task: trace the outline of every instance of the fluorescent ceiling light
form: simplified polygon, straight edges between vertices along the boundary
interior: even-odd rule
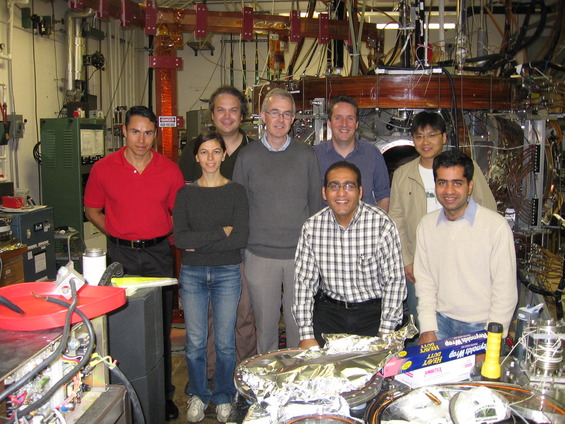
[[[394,29],[398,30],[399,28],[399,24],[391,22],[392,23],[378,23],[376,24],[378,29],[385,29],[389,30]],[[453,23],[445,23],[444,25],[444,29],[455,29],[456,25]],[[439,23],[430,23],[429,25],[429,29],[433,29],[437,30],[441,27],[439,27]],[[428,27],[428,25],[425,26]]]
[[[364,13],[365,18],[369,18],[378,17],[385,18],[386,15],[381,12],[372,11],[368,11]],[[392,16],[398,16],[401,14],[397,11],[387,11],[386,14]],[[426,12],[427,15],[435,17],[439,16],[439,12],[431,11],[433,12]],[[456,16],[456,12],[445,11],[443,16]],[[320,13],[329,13],[326,11],[314,11],[313,18],[317,18]],[[281,16],[290,16],[290,12],[279,12],[278,15]],[[300,17],[305,19],[308,15],[308,12],[300,12]]]

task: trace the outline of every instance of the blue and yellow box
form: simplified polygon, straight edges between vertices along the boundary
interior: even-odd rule
[[[451,338],[444,339],[420,345],[406,347],[406,348],[387,361],[385,365],[378,374],[384,377],[388,377],[425,367],[438,364],[472,355],[486,352],[487,333],[486,329],[476,332]]]

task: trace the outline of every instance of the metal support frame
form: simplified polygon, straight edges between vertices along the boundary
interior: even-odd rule
[[[545,171],[546,166],[545,161],[546,120],[529,116],[523,125],[524,131],[524,148],[535,147],[534,168],[530,176],[524,182],[523,188],[526,195],[532,202],[531,218],[530,222],[518,222],[519,226],[525,228],[529,228],[533,230],[541,230],[542,224],[541,220],[542,216]]]
[[[144,33],[147,35],[156,35],[157,19],[157,10],[152,0],[146,0],[145,15],[145,22]]]
[[[243,39],[250,40],[257,34],[269,34],[273,28],[280,28],[274,32],[291,35],[292,39],[307,37],[317,38],[321,44],[327,44],[331,38],[345,40],[349,37],[348,23],[341,20],[330,20],[327,13],[322,14],[317,18],[301,18],[296,11],[291,17],[270,15],[261,15],[261,21],[255,21],[254,10],[248,6],[241,12],[209,12],[205,4],[197,4],[195,10],[185,10],[180,17],[178,9],[164,8],[156,8],[154,0],[147,0],[145,7],[132,0],[68,0],[69,8],[81,10],[89,7],[97,12],[97,17],[101,19],[118,18],[122,27],[129,28],[134,26],[143,28],[146,35],[155,36],[157,25],[173,25],[176,29],[184,32],[193,31],[198,38],[203,38],[209,32],[241,34]],[[156,51],[155,56],[150,58],[150,66],[156,67],[156,113],[160,116],[177,116],[177,83],[176,70],[182,66],[174,51],[161,52]],[[178,154],[178,136],[176,128],[164,128],[159,132],[158,150],[174,161]],[[367,25],[363,29],[362,40],[366,40],[374,30]],[[167,81],[167,88],[162,85],[163,81]],[[162,99],[163,94],[167,99]]]
[[[291,42],[299,42],[302,37],[301,33],[299,12],[297,10],[293,10],[291,11],[290,20],[290,34],[289,38]]]
[[[329,42],[329,15],[326,13],[321,13],[319,16],[319,31],[318,40],[319,44],[328,44]]]
[[[196,38],[205,38],[207,34],[208,30],[207,26],[208,16],[208,10],[206,4],[198,4],[195,6],[196,14],[196,28],[194,34]]]
[[[326,108],[326,102],[325,98],[317,98],[312,101],[312,107],[314,122],[314,138],[315,136],[314,144],[316,145],[320,143],[325,140],[325,133],[324,129],[327,121]]]
[[[254,38],[253,29],[253,9],[250,7],[244,7],[242,14],[242,25],[241,36],[243,40],[251,40]]]

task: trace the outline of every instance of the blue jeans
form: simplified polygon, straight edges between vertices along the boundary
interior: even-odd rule
[[[237,311],[241,288],[240,264],[217,266],[197,266],[183,265],[180,274],[180,292],[182,300],[186,326],[186,356],[189,378],[189,393],[198,397],[206,405],[210,400],[216,405],[231,402],[236,390],[233,381],[233,376],[236,363],[235,348],[235,330]],[[216,369],[213,394],[209,388],[206,371],[206,351],[208,327],[208,306],[211,302],[214,330],[214,341],[216,352]]]
[[[482,322],[468,323],[450,318],[436,311],[438,330],[435,337],[439,340],[467,334],[485,329],[486,322]]]

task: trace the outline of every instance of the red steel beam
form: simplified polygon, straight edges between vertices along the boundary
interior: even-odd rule
[[[226,12],[208,11],[208,21],[207,26],[208,32],[221,33],[241,34],[243,19],[241,12]],[[196,12],[192,10],[183,10],[167,8],[158,8],[158,22],[165,25],[172,24],[178,25],[182,32],[195,31],[197,27]],[[276,32],[290,35],[291,22],[290,17],[255,13],[253,17],[253,29],[256,34],[266,34],[272,32]],[[320,34],[319,18],[299,18],[301,37],[318,38]],[[336,39],[347,40],[349,35],[349,22],[338,20],[329,20],[328,25],[330,39]],[[362,41],[366,41],[376,28],[376,24],[364,24]]]
[[[145,7],[131,0],[102,0],[103,4],[101,5],[101,0],[68,0],[67,2],[70,8],[79,9],[91,8],[98,11],[103,8],[105,13],[103,18],[109,17],[118,19],[127,25],[144,28],[146,14]],[[173,25],[183,32],[197,31],[196,11],[187,9],[157,8],[157,24]],[[243,22],[243,12],[226,12],[208,11],[207,32],[241,34]],[[290,35],[291,22],[290,17],[257,13],[253,13],[253,31],[258,34],[266,34],[270,32],[277,32]],[[302,37],[318,38],[320,29],[319,18],[299,18],[299,32]],[[328,25],[330,39],[336,39],[347,40],[349,36],[349,27],[348,22],[339,20],[329,20]],[[371,32],[375,32],[375,24],[364,24],[362,40],[366,41]]]
[[[124,19],[123,11],[127,9],[127,20],[131,26],[141,27],[143,28],[145,24],[145,13],[144,9],[140,4],[130,0],[104,0],[101,5],[101,0],[68,0],[69,8],[73,9],[82,10],[86,8],[90,8],[97,11],[104,10],[104,16],[99,17],[102,19],[115,18],[121,21]]]

